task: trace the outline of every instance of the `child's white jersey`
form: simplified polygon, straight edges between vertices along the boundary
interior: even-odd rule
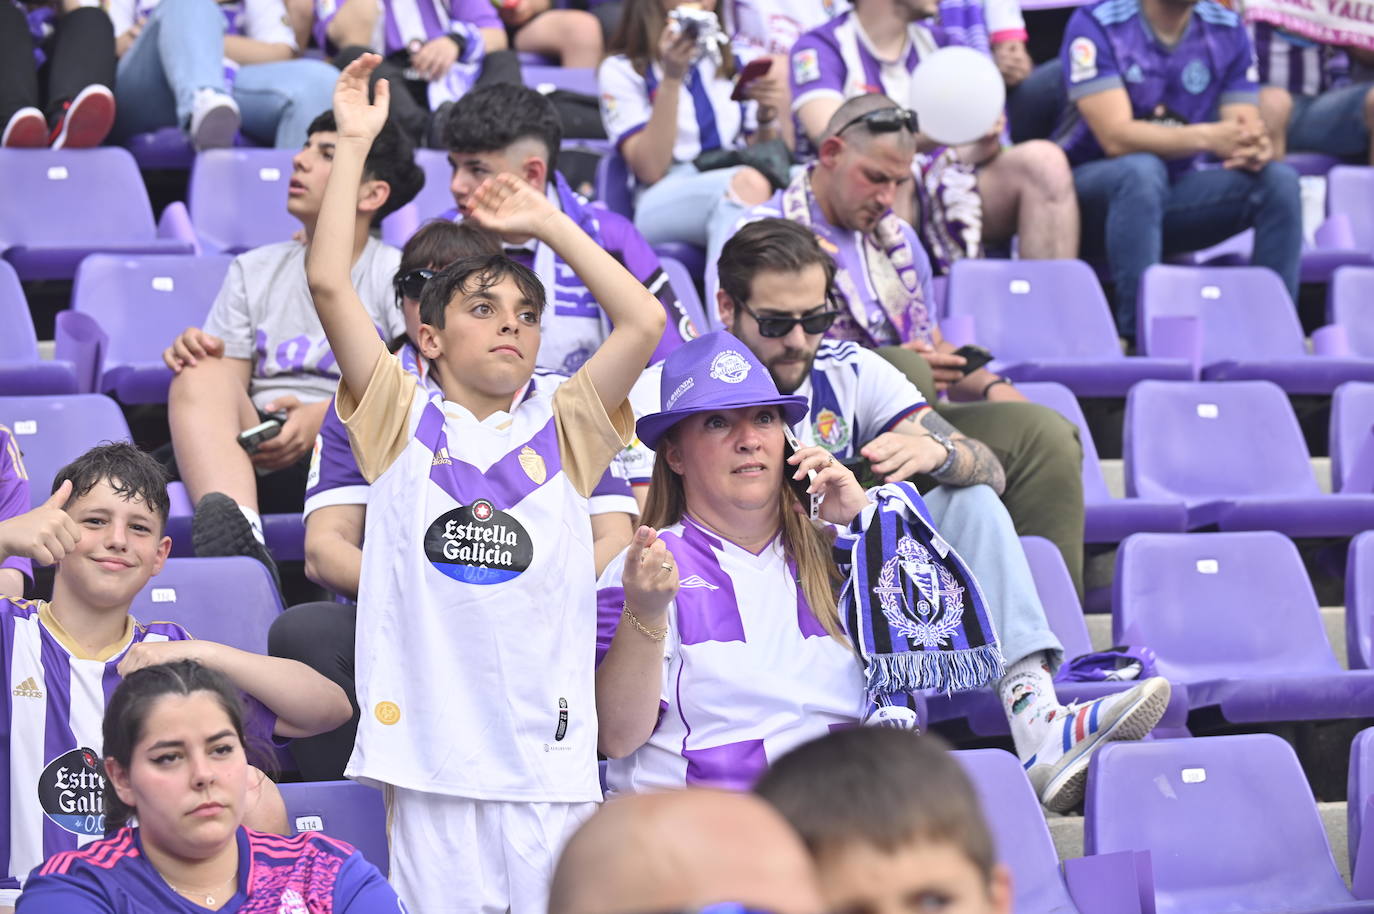
[[[485,800],[543,802],[598,801],[594,692],[595,572],[587,499],[616,452],[625,445],[633,418],[625,404],[610,419],[584,370],[549,395],[539,394],[480,422],[467,409],[421,390],[395,357],[381,355],[361,404],[342,383],[336,400],[361,470],[371,483],[357,617],[357,696],[362,715],[347,775],[414,790]]]

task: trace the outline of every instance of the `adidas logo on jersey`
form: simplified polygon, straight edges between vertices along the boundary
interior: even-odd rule
[[[698,575],[694,574],[679,582],[679,588],[705,588],[713,591],[720,590],[719,586],[709,583]]]
[[[452,462],[448,454],[446,446],[439,449],[433,457],[432,466],[445,465],[451,465]]]
[[[17,697],[26,697],[40,699],[44,698],[44,693],[38,686],[34,677],[27,678],[12,690],[12,694]]]

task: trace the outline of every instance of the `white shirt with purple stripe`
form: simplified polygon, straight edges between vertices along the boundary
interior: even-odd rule
[[[444,35],[454,33],[469,37],[468,25],[480,28],[502,28],[501,22],[492,4],[486,0],[373,0],[379,9],[370,46],[385,55],[408,49],[412,41],[426,42]],[[326,29],[342,5],[341,0],[315,0],[316,19],[314,29],[317,42],[324,48],[327,44]]]
[[[842,100],[868,93],[885,93],[904,107],[912,107],[911,77],[922,58],[950,42],[940,29],[913,22],[907,26],[908,40],[902,52],[894,60],[881,57],[862,28],[856,15],[851,11],[804,35],[793,46],[791,58],[792,111],[797,112],[809,102],[819,98]]]

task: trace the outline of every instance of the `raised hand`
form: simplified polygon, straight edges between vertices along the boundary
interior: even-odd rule
[[[664,542],[653,529],[647,526],[639,526],[628,549],[622,574],[622,583],[627,607],[646,625],[657,626],[661,623],[664,612],[678,590],[679,576],[676,562]]]
[[[43,504],[25,513],[0,522],[0,556],[22,556],[44,565],[52,565],[62,560],[79,542],[83,534],[82,528],[63,508],[72,493],[72,482],[67,478]]]
[[[867,495],[851,470],[843,464],[835,460],[829,452],[818,446],[808,446],[799,449],[787,461],[793,468],[793,479],[806,480],[808,472],[816,472],[808,490],[813,495],[821,495],[823,499],[819,511],[820,518],[835,524],[848,524],[863,508],[868,502]]]
[[[544,194],[514,175],[504,173],[486,179],[473,193],[469,199],[467,218],[471,219],[479,226],[502,236],[509,241],[516,242],[533,237],[541,237],[541,233],[550,220],[558,216],[559,212]]]
[[[334,94],[333,107],[340,138],[364,139],[370,142],[379,134],[386,122],[389,110],[389,82],[379,78],[373,88],[374,100],[369,101],[369,82],[371,75],[381,61],[381,57],[371,52],[358,57],[345,68],[337,81]]]

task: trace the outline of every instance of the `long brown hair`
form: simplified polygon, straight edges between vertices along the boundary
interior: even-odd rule
[[[608,56],[623,55],[628,58],[636,72],[642,76],[646,75],[650,67],[658,58],[658,42],[667,21],[667,15],[663,9],[662,0],[625,0],[620,17],[619,25],[612,36],[607,51]],[[733,51],[728,39],[721,43],[722,63],[716,74],[720,78],[734,78],[736,68]]]
[[[780,521],[784,551],[795,563],[799,581],[812,613],[827,633],[843,643],[847,643],[838,614],[837,589],[842,577],[832,558],[830,537],[825,530],[794,509],[798,500],[789,486],[781,484],[776,505]],[[680,522],[686,510],[685,490],[682,477],[672,470],[661,449],[652,472],[649,490],[640,522],[659,531]],[[662,440],[672,441],[676,430],[670,430]]]

